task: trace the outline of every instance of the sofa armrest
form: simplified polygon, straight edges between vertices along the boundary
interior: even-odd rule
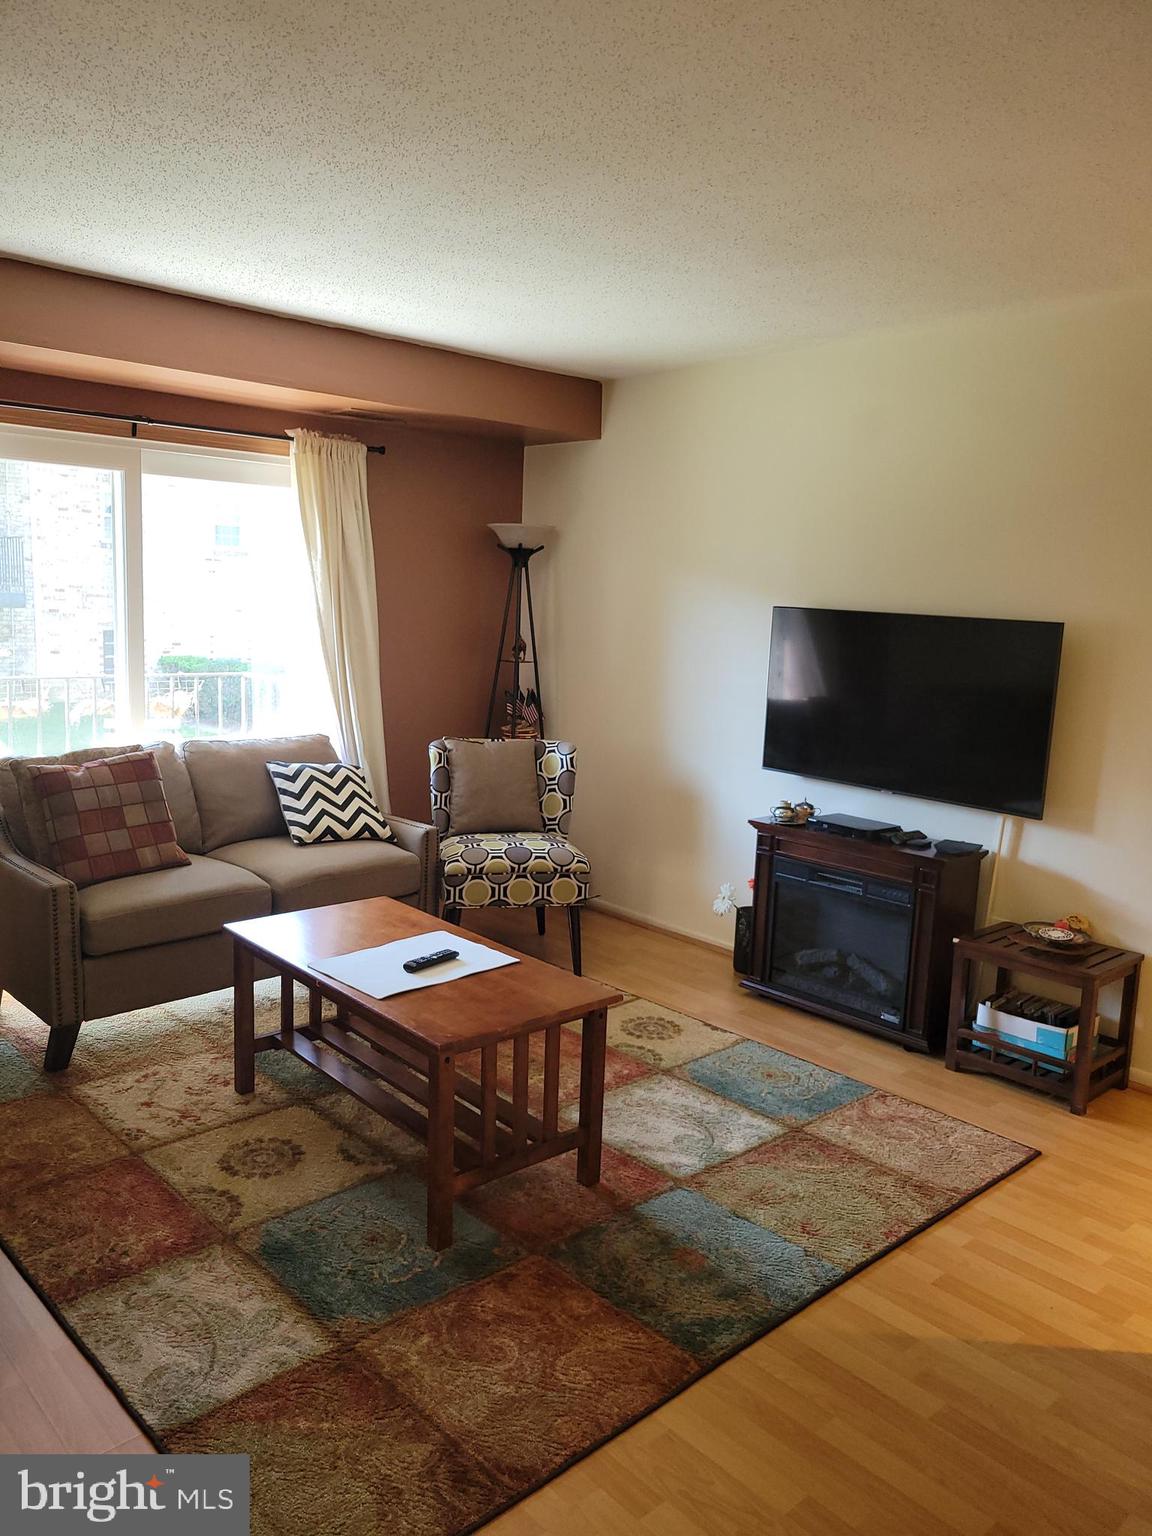
[[[0,989],[9,992],[52,1028],[78,1026],[83,1020],[82,968],[77,886],[63,876],[23,856],[12,843],[5,823],[0,819]]]
[[[418,905],[426,912],[437,914],[439,909],[439,837],[435,826],[386,813],[385,818],[399,846],[417,856],[421,863],[421,882]]]

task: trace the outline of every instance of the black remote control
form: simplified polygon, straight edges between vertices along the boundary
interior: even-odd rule
[[[404,971],[413,974],[444,963],[459,957],[459,951],[451,949],[444,949],[414,958],[402,964]]]

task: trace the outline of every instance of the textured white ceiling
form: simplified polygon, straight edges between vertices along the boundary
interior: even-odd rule
[[[0,244],[8,253],[249,305],[578,372],[612,376],[767,344],[1152,281],[1152,3],[1142,0],[411,0],[245,0],[2,0]]]

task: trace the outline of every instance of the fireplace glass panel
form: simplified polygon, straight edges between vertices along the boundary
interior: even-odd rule
[[[773,868],[772,923],[768,980],[773,986],[798,998],[835,1006],[858,1017],[895,1029],[903,1029],[905,1019],[913,903],[910,885],[778,857]]]

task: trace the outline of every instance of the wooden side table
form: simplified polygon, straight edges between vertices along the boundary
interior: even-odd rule
[[[955,941],[946,1061],[949,1069],[995,1076],[1032,1087],[1067,1101],[1073,1114],[1085,1114],[1090,1101],[1111,1088],[1126,1088],[1129,1078],[1142,954],[1092,942],[1067,953],[1042,948],[1018,924],[1000,923]],[[983,962],[996,968],[995,992],[1004,991],[1013,972],[1026,972],[1079,990],[1078,1050],[1069,1062],[1016,1044],[1001,1044],[999,1035],[973,1028],[971,987],[972,969]],[[1090,1042],[1103,988],[1118,982],[1123,989],[1115,1037],[1101,1035],[1093,1048],[1084,1049],[1084,1042]]]

